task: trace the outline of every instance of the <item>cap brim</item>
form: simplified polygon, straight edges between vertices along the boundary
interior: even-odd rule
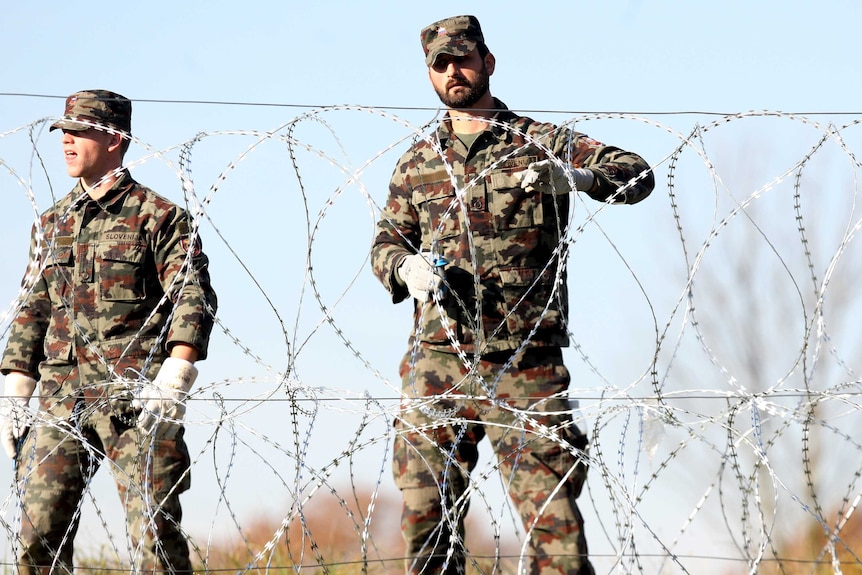
[[[465,56],[474,51],[477,47],[477,43],[472,40],[462,39],[458,41],[446,44],[437,48],[430,50],[426,57],[426,65],[430,67],[434,64],[440,55],[445,54],[456,56]]]
[[[71,119],[62,119],[50,125],[49,131],[54,131],[52,130],[59,129],[73,131],[85,131],[93,126],[70,120]]]

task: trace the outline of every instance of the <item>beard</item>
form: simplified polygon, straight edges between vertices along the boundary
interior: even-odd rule
[[[463,89],[456,94],[450,95],[447,88],[439,88],[435,89],[436,93],[443,104],[448,107],[457,109],[462,108],[470,108],[480,100],[489,91],[489,76],[484,65],[482,69],[478,74],[473,83],[462,77],[458,78],[459,82],[458,86]]]

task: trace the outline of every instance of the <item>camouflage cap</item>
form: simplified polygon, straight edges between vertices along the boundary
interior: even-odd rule
[[[52,124],[50,130],[59,129],[75,131],[83,131],[93,126],[75,121],[84,120],[88,122],[109,126],[130,133],[132,105],[130,100],[119,94],[105,90],[86,90],[77,92],[67,97],[65,104],[65,110],[63,118]]]
[[[456,56],[464,56],[475,50],[479,43],[484,43],[484,39],[478,19],[470,14],[443,19],[424,28],[420,35],[423,49],[426,56],[426,64],[431,67],[440,54],[448,54]]]

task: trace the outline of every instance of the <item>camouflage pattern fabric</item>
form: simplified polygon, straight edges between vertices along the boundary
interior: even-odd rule
[[[465,56],[476,49],[477,45],[485,42],[479,21],[475,16],[467,15],[448,18],[439,21],[424,28],[420,33],[420,38],[427,65],[432,66],[440,54],[449,54],[455,56]]]
[[[568,346],[566,271],[560,268],[558,245],[568,219],[570,197],[526,191],[520,187],[517,172],[525,170],[530,163],[548,158],[547,150],[573,166],[592,169],[596,184],[585,192],[595,200],[632,204],[647,198],[655,184],[647,163],[636,154],[605,145],[582,134],[515,115],[497,99],[496,123],[488,127],[468,150],[444,122],[429,139],[418,142],[402,156],[391,179],[388,200],[383,209],[372,248],[372,269],[397,303],[408,297],[407,288],[400,282],[395,270],[406,255],[428,251],[449,261],[444,273],[449,294],[445,317],[437,305],[416,306],[413,337],[433,345],[457,343],[461,350],[479,354],[528,346]]]
[[[45,366],[41,372],[42,382],[58,390],[54,397],[40,397],[40,406],[44,413],[50,413],[52,404],[75,401],[72,419],[62,420],[47,416],[46,423],[31,430],[22,448],[17,464],[17,476],[22,506],[22,518],[19,539],[19,573],[26,575],[39,573],[53,566],[53,573],[73,573],[73,542],[79,526],[79,506],[86,488],[105,458],[110,461],[109,467],[116,484],[125,513],[127,533],[136,573],[192,573],[188,544],[180,526],[182,511],[178,496],[190,487],[190,458],[181,429],[173,441],[144,434],[135,426],[137,414],[131,410],[130,396],[118,395],[95,403],[82,398],[78,384],[88,377],[76,366]]]
[[[131,130],[132,103],[128,98],[107,90],[83,90],[70,95],[66,100],[63,118],[52,124],[49,130],[61,129],[69,131],[85,131],[94,125],[100,128],[118,129],[128,134]]]
[[[188,488],[188,452],[180,434],[175,442],[138,435],[131,401],[136,384],[154,378],[174,343],[193,345],[199,350],[199,359],[205,359],[218,301],[209,281],[208,262],[183,210],[134,181],[125,170],[104,197],[97,201],[90,198],[79,183],[74,190],[43,214],[32,235],[29,266],[24,281],[28,294],[11,325],[0,368],[4,374],[13,369],[37,375],[41,423],[31,433],[17,463],[25,516],[21,534],[21,564],[50,564],[55,553],[57,562],[71,566],[71,543],[77,528],[75,512],[88,478],[105,456],[117,465],[112,468],[128,514],[129,537],[143,541],[137,572],[188,570],[188,547],[178,525],[181,515],[178,494]]]
[[[452,131],[448,120],[402,155],[391,178],[388,198],[378,223],[371,256],[372,269],[397,304],[410,294],[396,271],[406,256],[429,251],[433,259],[444,258],[443,289],[426,303],[414,301],[414,322],[410,337],[411,349],[401,366],[405,401],[395,425],[394,477],[404,496],[402,531],[407,541],[410,573],[463,573],[466,552],[463,546],[463,518],[467,510],[469,474],[475,464],[478,443],[486,434],[493,444],[504,479],[530,537],[531,574],[592,573],[581,516],[575,501],[584,483],[586,437],[572,425],[570,412],[562,398],[570,384],[560,348],[568,345],[568,300],[566,267],[559,244],[568,223],[570,197],[525,190],[520,186],[521,174],[533,162],[552,158],[593,172],[596,181],[585,193],[599,202],[634,204],[646,198],[654,188],[654,177],[648,164],[638,155],[602,143],[575,131],[517,115],[495,98],[496,113],[488,127],[467,146]],[[524,355],[503,374],[502,365],[514,349]],[[467,372],[461,358],[482,358],[476,373]],[[503,406],[469,398],[489,395],[507,400]],[[413,400],[435,396],[430,409],[418,409]],[[558,434],[550,438],[534,432],[537,424]],[[488,390],[476,383],[500,380]]]
[[[96,201],[88,197],[80,185],[41,217],[39,229],[33,229],[29,268],[24,281],[31,293],[13,321],[0,369],[37,373],[40,361],[76,363],[105,360],[115,366],[116,375],[128,377],[146,368],[144,360],[152,353],[163,359],[171,345],[178,342],[195,346],[205,360],[216,304],[215,295],[210,286],[207,257],[202,253],[199,239],[191,239],[188,217],[181,209],[133,180],[125,171],[104,198]]]
[[[403,494],[402,530],[407,543],[408,573],[464,574],[468,553],[464,546],[464,518],[469,506],[470,475],[477,463],[479,442],[487,435],[496,454],[500,471],[529,535],[529,572],[535,575],[592,573],[583,530],[583,519],[576,503],[587,475],[587,436],[574,424],[566,397],[570,379],[559,348],[528,348],[507,367],[508,353],[500,352],[482,358],[471,373],[457,355],[422,346],[406,354],[401,365],[404,398],[401,412],[395,423],[393,466],[395,481]],[[518,550],[503,550],[502,554],[517,555]],[[497,401],[473,399],[490,395]]]

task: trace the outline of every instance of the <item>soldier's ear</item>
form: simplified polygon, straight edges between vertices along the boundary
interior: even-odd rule
[[[123,140],[123,136],[115,132],[116,133],[110,134],[110,138],[108,142],[108,151],[112,153],[122,148]]]
[[[493,54],[489,52],[489,53],[485,55],[484,60],[485,68],[486,72],[489,76],[493,74],[495,69],[496,60]]]

